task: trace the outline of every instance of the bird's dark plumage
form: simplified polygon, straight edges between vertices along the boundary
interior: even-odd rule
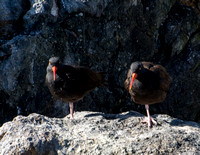
[[[131,65],[127,75],[127,79],[125,81],[125,87],[129,92],[133,101],[138,104],[147,105],[148,105],[161,102],[166,98],[166,95],[170,85],[170,77],[166,70],[163,66],[149,62],[135,62],[131,64]],[[136,77],[133,81],[133,83],[132,80],[132,76],[135,75]],[[132,81],[132,85],[131,87],[130,85]]]
[[[59,58],[57,57],[53,57],[49,59],[49,64],[47,68],[46,81],[47,84],[52,95],[56,98],[61,100],[65,102],[75,102],[83,98],[86,94],[94,89],[99,86],[104,86],[104,81],[105,73],[103,72],[95,72],[86,67],[76,66],[65,65],[61,63]],[[55,67],[55,76],[53,70]]]

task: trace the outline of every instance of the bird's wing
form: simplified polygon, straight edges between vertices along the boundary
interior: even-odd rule
[[[78,73],[82,80],[82,82],[83,80],[85,84],[90,85],[96,85],[97,82],[98,84],[98,74],[95,72],[86,67],[83,67],[80,66],[76,67],[76,69]]]
[[[59,72],[59,76],[64,80],[75,80],[76,78],[76,72],[77,72],[75,68],[73,66],[67,65],[62,65],[64,66],[60,67],[61,72]]]
[[[96,76],[95,72],[94,72],[88,68],[87,67],[77,66],[63,65],[62,68],[62,78],[64,78],[66,80],[76,80],[78,82],[82,83],[86,83],[91,82],[89,83],[95,82]]]
[[[145,68],[152,71],[156,74],[158,75],[161,80],[160,81],[160,89],[166,91],[168,91],[170,83],[171,83],[171,80],[169,75],[164,67],[160,65],[151,63],[152,62],[142,62],[142,63],[144,67]]]
[[[160,82],[160,89],[165,90],[163,91],[168,91],[171,81],[170,77],[168,73],[164,67],[160,65],[157,65],[157,64],[150,68],[151,72],[152,71],[158,75],[159,75],[160,79],[161,79]]]
[[[150,62],[142,62],[143,67],[149,70],[151,70],[152,67],[154,67],[154,64]]]

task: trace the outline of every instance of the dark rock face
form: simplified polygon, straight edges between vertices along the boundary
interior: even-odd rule
[[[28,115],[30,113],[35,112],[56,117],[64,117],[68,111],[67,105],[53,99],[44,83],[48,59],[52,56],[60,56],[65,63],[87,66],[96,71],[104,71],[108,72],[107,78],[109,85],[107,88],[100,88],[96,89],[75,105],[75,110],[84,110],[99,111],[107,113],[117,113],[133,109],[140,111],[144,111],[144,107],[134,104],[131,100],[129,95],[124,88],[124,82],[130,63],[139,60],[153,61],[155,63],[159,63],[165,66],[172,78],[172,82],[170,90],[166,99],[163,103],[156,105],[150,107],[152,113],[166,113],[176,117],[188,120],[200,121],[200,79],[200,64],[199,60],[200,56],[200,33],[199,28],[200,22],[200,18],[198,10],[188,5],[172,0],[166,1],[128,0],[118,1],[112,0],[98,1],[88,0],[90,1],[46,0],[36,2],[33,0],[11,2],[3,1],[1,6],[5,6],[1,11],[5,16],[0,17],[0,107],[0,123],[8,121],[18,114]],[[12,13],[14,9],[18,13]]]
[[[25,13],[29,10],[29,1],[27,0],[20,0],[6,1],[4,0],[0,2],[0,15],[1,13],[0,20],[0,38],[3,37],[7,38],[8,40],[13,35],[15,35],[21,31],[22,31],[23,27],[23,17]]]

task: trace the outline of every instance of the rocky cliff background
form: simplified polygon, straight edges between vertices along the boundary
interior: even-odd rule
[[[107,71],[108,87],[95,89],[82,100],[75,104],[75,110],[80,111],[84,110],[91,111],[98,111],[106,113],[118,113],[132,109],[141,112],[145,112],[143,106],[137,105],[131,101],[129,94],[124,90],[124,83],[129,65],[134,61],[143,60],[161,64],[165,66],[171,77],[172,81],[170,89],[166,99],[163,103],[151,106],[151,113],[165,113],[178,118],[200,122],[200,10],[200,5],[198,0],[154,0],[150,1],[146,0],[79,0],[75,1],[67,0],[2,0],[0,3],[0,106],[0,125],[20,114],[27,115],[34,112],[51,117],[64,117],[68,112],[68,105],[53,99],[45,84],[46,68],[48,64],[48,59],[52,56],[60,56],[64,62],[70,64],[87,66],[96,71]]]

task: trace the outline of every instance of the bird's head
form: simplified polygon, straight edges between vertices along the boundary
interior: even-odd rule
[[[60,57],[53,57],[49,59],[49,62],[48,69],[53,72],[54,80],[55,82],[56,72],[57,71],[59,64],[60,66],[61,62],[59,58]]]
[[[133,82],[138,76],[140,74],[144,72],[144,68],[142,64],[143,63],[136,61],[138,62],[133,62],[130,67],[131,81],[129,89],[131,90],[133,83]]]

